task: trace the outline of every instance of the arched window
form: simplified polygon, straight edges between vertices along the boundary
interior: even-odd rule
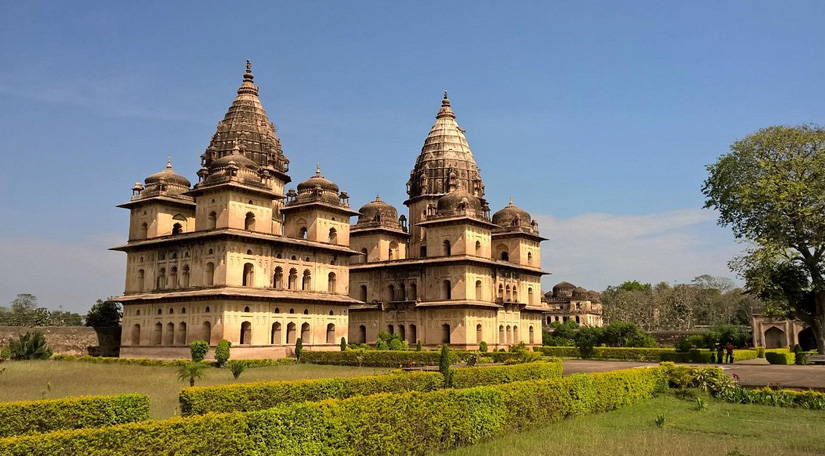
[[[403,325],[399,325],[398,330],[399,328],[399,336],[402,341],[406,341],[406,329],[404,325],[402,324]]]
[[[214,280],[215,270],[214,263],[209,262],[205,265],[204,274],[204,280],[205,286],[213,286],[215,281]]]
[[[442,327],[442,341],[440,341],[444,344],[449,344],[451,339],[451,329],[449,324],[443,324]]]
[[[306,344],[311,344],[310,335],[310,324],[308,323],[303,323],[301,327],[301,338],[303,343]]]
[[[240,345],[250,345],[252,337],[251,322],[245,321],[241,324],[240,337]]]
[[[303,313],[304,315],[308,315],[309,313],[308,309],[304,309]]]
[[[140,227],[140,238],[145,240],[148,236],[148,224],[146,223],[142,223]]]
[[[338,239],[337,234],[337,230],[334,228],[330,228],[328,236],[328,242],[333,244],[337,244]]]
[[[139,316],[141,315],[141,313],[140,309],[137,309],[136,312],[137,313],[134,315]]]
[[[177,288],[178,284],[177,275],[178,271],[176,266],[173,266],[170,270],[169,284],[171,289]]]
[[[367,302],[367,285],[363,285],[363,283],[360,287],[360,300],[364,302]]]
[[[163,327],[162,323],[159,322],[155,324],[154,330],[152,336],[152,345],[157,346],[161,345],[162,341],[162,335]]]
[[[216,212],[213,211],[208,214],[207,223],[207,229],[215,229],[216,227],[217,216]]]
[[[511,289],[510,285],[506,285],[505,290],[505,300],[507,301],[511,301]]]
[[[482,281],[478,280],[475,283],[475,299],[478,300],[482,300],[483,298]]]
[[[209,306],[206,306],[205,308],[205,312],[208,313],[211,311]]]
[[[408,300],[407,299],[407,292],[405,284],[401,283],[399,287],[399,300],[404,301]]]
[[[169,322],[166,327],[166,332],[164,341],[164,345],[170,346],[174,344],[175,338],[174,339],[175,328],[174,324],[175,323]]]
[[[145,272],[143,269],[141,269],[137,271],[136,287],[136,291],[140,292],[144,292]]]
[[[170,314],[174,314],[174,309],[172,308],[170,308],[168,312]]]
[[[302,239],[307,239],[308,235],[308,231],[306,227],[301,227],[299,230],[299,238]]]
[[[532,287],[528,287],[528,298],[527,303],[528,305],[532,305],[533,303],[533,291]]]
[[[132,329],[131,336],[131,345],[135,346],[140,345],[140,326],[139,324],[135,324]]]
[[[506,337],[505,333],[505,329],[503,325],[500,325],[499,328],[499,344],[504,344],[506,341],[505,337]]]
[[[274,313],[279,314],[280,312],[280,308],[276,307],[274,311]]]
[[[249,306],[245,306],[243,311],[244,313],[248,313],[250,312],[250,308]]]
[[[475,255],[477,256],[481,256],[482,254],[482,245],[480,241],[476,241],[475,246]]]
[[[276,345],[282,345],[281,322],[276,322],[272,324],[271,333],[271,344]]]
[[[359,333],[358,342],[364,344],[362,343],[366,343],[367,339],[366,330],[366,326],[364,325],[360,325],[359,328]]]
[[[368,251],[366,248],[362,248],[361,251],[360,251],[363,256],[363,260],[362,258],[363,263],[367,263],[368,261]]]
[[[529,325],[528,342],[530,344],[534,344],[534,329],[532,325],[530,327]]]
[[[283,271],[282,267],[278,266],[275,270],[273,277],[273,287],[277,289],[283,289]]]
[[[311,290],[311,274],[309,270],[308,269],[303,272],[302,285],[302,290],[307,291]]]
[[[158,308],[157,313],[158,315],[162,315],[162,309],[160,308]]]
[[[520,343],[520,337],[519,333],[518,326],[513,326],[513,343],[516,344]]]
[[[181,279],[181,287],[185,288],[189,287],[190,277],[190,269],[189,265],[184,265],[183,267]]]
[[[476,342],[479,343],[483,340],[483,329],[481,324],[477,324],[476,329]]]
[[[245,217],[244,225],[244,229],[249,231],[253,231],[255,228],[255,216],[252,212],[248,212]]]
[[[505,298],[504,297],[504,288],[503,284],[499,284],[498,288],[498,292],[497,297],[501,299]]]
[[[412,283],[411,285],[410,283],[410,288],[409,299],[412,300],[417,300],[417,285],[416,283]]]
[[[528,252],[527,256],[528,264],[532,264],[532,252]]]
[[[336,275],[333,271],[328,274],[328,292],[331,293],[335,293],[336,291]]]
[[[507,327],[506,325],[506,343],[508,344],[512,344],[512,327],[508,325]]]
[[[164,289],[166,286],[166,269],[162,267],[159,271],[156,282],[156,288],[159,289]]]
[[[517,288],[514,284],[512,291],[512,301],[514,302],[518,302],[518,293]]]
[[[211,324],[209,321],[205,321],[202,325],[201,332],[202,332],[201,339],[207,342],[207,344],[211,344],[211,328],[212,330]]]
[[[173,226],[172,231],[172,235],[177,235],[182,233],[183,232],[183,228],[181,224],[179,223],[175,223]]]
[[[416,325],[412,324],[411,324],[409,330],[410,328],[410,342],[417,342],[417,330]]]
[[[251,263],[244,263],[243,273],[242,286],[249,287],[253,286],[254,276],[254,265]]]
[[[177,338],[176,345],[186,345],[187,341],[187,324],[184,322],[180,322],[178,326],[177,334]]]
[[[509,253],[505,250],[504,250],[500,252],[500,259],[505,261],[509,261]]]
[[[443,299],[448,300],[452,299],[451,295],[452,291],[452,288],[450,280],[444,280],[442,285],[443,291]]]
[[[288,289],[291,290],[296,290],[297,288],[297,271],[295,268],[291,268],[289,273],[288,280]]]
[[[449,240],[445,240],[442,245],[443,247],[443,255],[448,256],[452,255],[451,254],[451,244]]]
[[[386,301],[394,301],[395,299],[395,288],[393,284],[389,284],[387,287]]]
[[[296,325],[294,322],[290,322],[287,326],[286,343],[287,345],[291,345],[295,343],[296,341]]]
[[[335,325],[331,323],[330,322],[327,326],[326,337],[326,343],[329,344],[334,344],[335,342]]]
[[[388,252],[389,256],[388,260],[400,259],[398,251],[398,243],[394,241],[389,244],[389,248]]]
[[[293,314],[295,313],[294,308],[290,308],[289,310],[289,314]]]
[[[183,307],[181,309],[181,314],[186,314],[186,309],[187,308]]]

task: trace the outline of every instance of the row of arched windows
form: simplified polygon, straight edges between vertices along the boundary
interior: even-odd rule
[[[402,283],[397,285],[393,284],[389,284],[386,289],[383,299],[386,301],[399,301],[416,300],[418,299],[417,292],[417,283],[411,283],[408,288],[406,284]],[[367,298],[367,285],[361,285],[361,300],[366,302]]]
[[[497,298],[502,300],[506,302],[518,302],[518,287],[515,285],[512,286],[508,284],[507,285],[499,283],[498,289]],[[533,287],[528,287],[527,305],[532,305],[534,298]]]
[[[270,345],[294,345],[299,335],[296,322],[287,323],[284,331],[284,325],[280,322],[274,322],[271,326],[269,341]],[[241,345],[250,345],[252,342],[252,324],[248,321],[244,321],[241,326],[239,340]],[[300,337],[304,343],[312,343],[311,336],[310,324],[305,322],[300,326]],[[334,323],[328,323],[326,331],[325,343],[330,344],[336,343],[336,329]]]
[[[172,322],[165,324],[159,322],[154,325],[148,345],[157,346],[184,346],[188,344],[188,327],[186,322],[180,322],[177,326]],[[199,336],[199,340],[203,340],[210,344],[211,338],[212,324],[207,321],[202,323]],[[131,345],[136,346],[141,345],[142,336],[141,331],[142,329],[140,324],[134,324],[131,330]]]

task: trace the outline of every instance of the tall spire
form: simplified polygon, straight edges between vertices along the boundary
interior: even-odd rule
[[[444,96],[442,100],[442,104],[440,109],[436,117],[437,119],[446,118],[444,117],[455,119],[455,115],[451,108],[450,102],[446,89],[444,92]]]
[[[322,177],[321,174],[320,166],[320,162],[316,162],[316,167],[315,176],[318,177]]]
[[[252,66],[250,60],[246,59],[246,70],[243,76],[243,81],[240,87],[237,92],[239,95],[246,94],[250,94],[258,97],[258,87],[253,84],[254,76],[252,73]]]
[[[171,156],[172,155],[168,155],[166,167],[168,169],[172,169]]]

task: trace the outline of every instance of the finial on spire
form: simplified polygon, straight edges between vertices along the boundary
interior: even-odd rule
[[[511,195],[511,197],[509,199],[508,207],[510,207],[514,206],[513,200]]]
[[[251,62],[248,58],[246,61],[246,68],[245,73],[243,77],[245,82],[246,81],[252,81],[254,77],[252,73],[252,67]]]
[[[169,169],[173,168],[172,167],[171,160],[171,155],[168,155],[167,160],[166,168]]]
[[[442,106],[450,106],[450,101],[448,97],[448,93],[445,89],[444,94],[444,96],[442,102]]]
[[[316,171],[315,173],[316,177],[320,177],[321,176],[320,163],[321,162],[316,162]]]
[[[377,202],[381,201],[380,198],[380,194],[378,193],[377,192],[375,201]]]

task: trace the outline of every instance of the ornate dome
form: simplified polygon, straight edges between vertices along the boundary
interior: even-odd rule
[[[425,196],[438,196],[448,193],[450,182],[450,174],[454,172],[456,177],[470,193],[481,199],[484,195],[484,185],[481,179],[480,173],[466,139],[463,131],[457,123],[446,92],[445,92],[441,107],[436,117],[436,121],[425,140],[424,145],[413,169],[410,174],[410,180],[408,184],[408,194],[410,198]]]
[[[206,150],[201,156],[203,168],[211,169],[213,162],[231,154],[236,147],[240,147],[243,155],[251,160],[261,167],[279,175],[287,182],[291,181],[287,175],[289,162],[284,155],[280,141],[276,134],[276,128],[270,121],[258,98],[258,87],[254,85],[250,62],[247,60],[246,71],[244,75],[242,84],[237,91],[237,96],[229,108],[223,120],[218,123],[217,129]]]
[[[481,212],[482,208],[482,203],[480,199],[462,188],[458,188],[445,195],[438,199],[437,204],[437,210],[439,215],[444,215],[464,209],[466,212]]]
[[[375,200],[362,206],[359,210],[359,214],[357,224],[362,224],[374,222],[398,225],[398,216],[397,209],[391,205],[385,202],[380,200],[380,196],[377,195]]]
[[[157,173],[155,173],[147,177],[144,182],[147,186],[160,183],[162,181],[168,184],[174,184],[186,187],[188,189],[191,184],[189,180],[175,172],[172,168],[171,162],[171,158],[169,156],[165,169]]]
[[[581,287],[576,287],[572,292],[572,296],[575,298],[582,299],[586,299],[588,296],[588,292],[585,288]]]
[[[211,162],[209,168],[211,170],[215,170],[226,167],[233,164],[240,169],[247,169],[257,171],[259,168],[258,164],[252,160],[241,154],[237,147],[233,150],[233,154],[227,155],[217,159]]]
[[[594,290],[591,290],[587,292],[587,298],[592,302],[601,302],[601,298],[600,293]]]
[[[316,167],[316,171],[315,175],[299,183],[297,187],[299,194],[304,190],[311,190],[319,187],[324,190],[333,192],[337,194],[339,192],[339,188],[336,184],[322,176],[320,170],[320,166],[319,163]]]
[[[552,296],[555,298],[560,298],[571,297],[576,286],[566,281],[562,281],[554,286],[552,290]]]
[[[492,218],[493,223],[502,227],[520,226],[521,227],[532,228],[531,224],[532,220],[531,215],[527,212],[519,208],[513,204],[511,199],[506,207],[496,212]]]

